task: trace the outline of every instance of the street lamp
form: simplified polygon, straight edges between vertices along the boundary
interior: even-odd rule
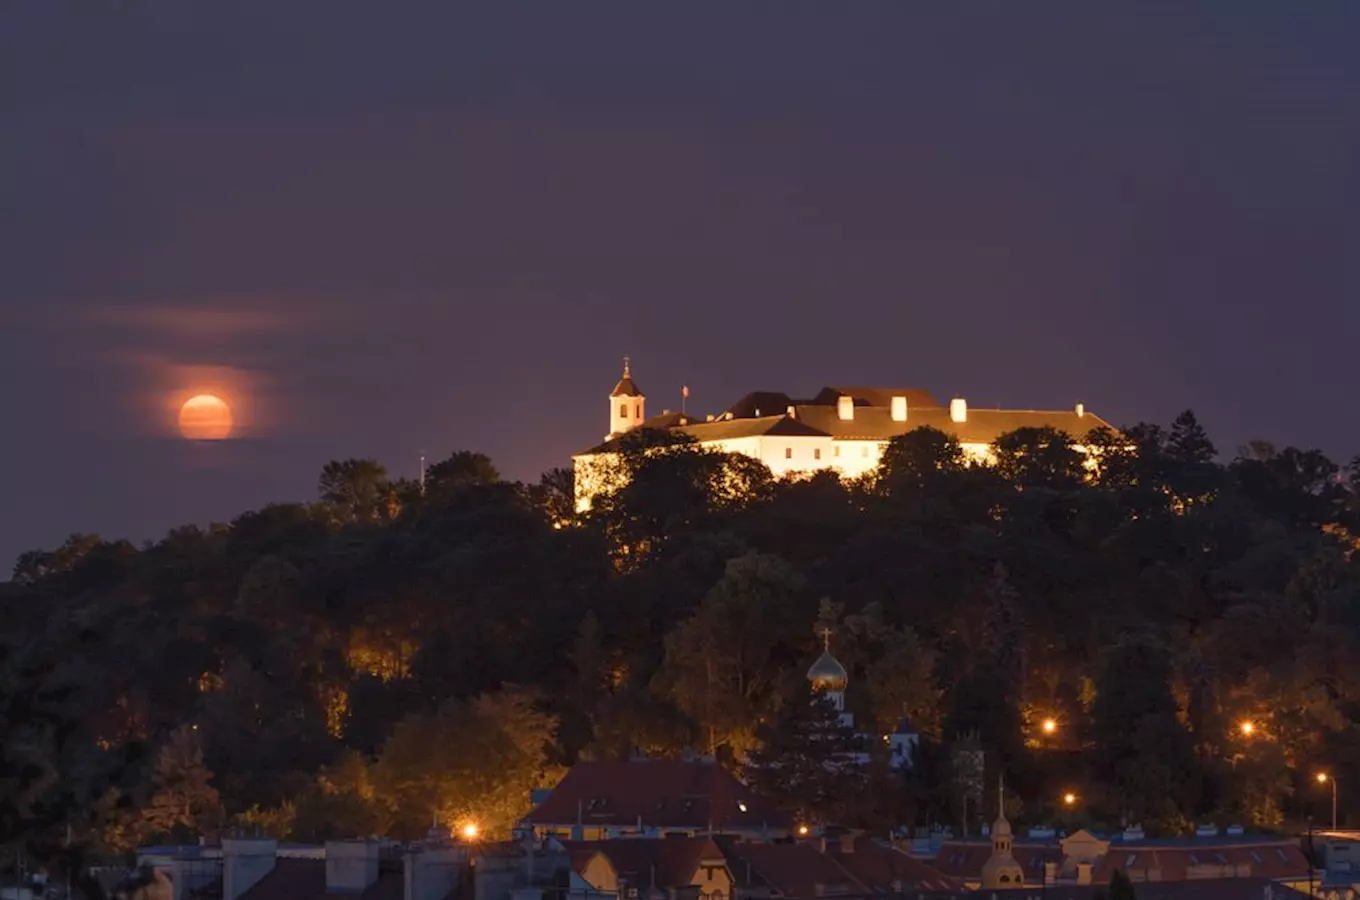
[[[462,836],[469,841],[475,840],[479,834],[479,830],[478,825],[474,822],[469,822],[464,824],[461,830]]]
[[[1058,729],[1058,725],[1057,720],[1051,717],[1049,717],[1042,720],[1041,725],[1041,729],[1044,734],[1048,736],[1054,735]]]
[[[1337,823],[1338,819],[1337,812],[1337,800],[1338,796],[1336,779],[1325,772],[1318,772],[1315,777],[1317,782],[1320,784],[1330,783],[1332,794],[1332,832],[1337,831]]]
[[[1247,720],[1240,723],[1239,728],[1241,735],[1244,737],[1250,738],[1254,733],[1256,729],[1255,723],[1249,720]]]
[[[1068,792],[1063,795],[1062,801],[1064,805],[1068,807],[1074,806],[1078,799],[1077,795],[1072,792]]]

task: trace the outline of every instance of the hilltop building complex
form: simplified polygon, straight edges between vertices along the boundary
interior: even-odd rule
[[[609,430],[602,443],[574,457],[577,509],[588,510],[592,497],[607,488],[607,472],[622,435],[639,427],[686,433],[703,446],[746,455],[763,462],[776,477],[831,469],[848,478],[860,476],[876,468],[890,439],[925,425],[955,436],[969,459],[991,461],[993,444],[1000,435],[1025,427],[1053,427],[1079,440],[1096,428],[1110,426],[1078,402],[1072,409],[1051,411],[970,408],[965,398],[955,397],[945,406],[923,389],[903,388],[827,386],[809,399],[796,399],[782,392],[757,391],[746,394],[721,413],[699,417],[670,411],[648,418],[645,407],[646,396],[632,376],[630,362],[625,358],[622,376],[609,395]]]

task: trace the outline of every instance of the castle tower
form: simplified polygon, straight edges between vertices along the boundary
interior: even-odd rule
[[[1013,836],[1010,824],[1004,813],[1004,778],[1000,778],[998,784],[999,807],[998,817],[993,826],[991,834],[992,842],[992,854],[983,866],[981,874],[981,887],[985,890],[1019,888],[1024,886],[1024,871],[1012,853]]]
[[[611,392],[609,397],[610,411],[608,438],[615,437],[640,425],[645,419],[645,397],[631,377],[629,357],[624,357],[622,376]]]

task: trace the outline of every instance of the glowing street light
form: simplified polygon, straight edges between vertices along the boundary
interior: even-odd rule
[[[797,829],[797,832],[800,837],[806,837],[810,832],[809,826],[805,824],[800,824]]]
[[[1050,736],[1054,735],[1058,729],[1058,724],[1055,718],[1047,717],[1041,723],[1041,729],[1044,734]]]
[[[476,839],[479,834],[479,826],[474,822],[468,822],[462,826],[461,833],[464,839],[471,841]]]
[[[1065,806],[1071,807],[1077,802],[1078,798],[1076,794],[1072,792],[1068,792],[1064,794],[1062,799]]]
[[[1330,783],[1332,792],[1332,832],[1337,831],[1337,824],[1338,820],[1337,809],[1338,806],[1337,781],[1326,772],[1318,772],[1315,777],[1317,782],[1320,784]]]
[[[1249,738],[1255,733],[1256,729],[1255,723],[1249,720],[1247,720],[1240,723],[1239,730],[1242,736]]]

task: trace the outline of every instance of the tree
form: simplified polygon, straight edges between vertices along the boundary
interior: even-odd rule
[[[1096,769],[1106,784],[1113,785],[1112,798],[1118,807],[1112,811],[1149,826],[1174,828],[1194,815],[1199,797],[1200,774],[1189,735],[1179,721],[1177,704],[1170,688],[1170,666],[1166,648],[1147,637],[1130,636],[1107,651],[1096,687],[1096,697],[1091,713],[1091,735],[1094,741]]]
[[[760,745],[751,755],[745,769],[746,776],[756,791],[784,808],[794,811],[802,821],[830,824],[852,824],[862,815],[869,770],[860,760],[864,749],[855,729],[845,724],[831,700],[825,695],[812,693],[806,681],[800,679],[773,719],[758,730]]]
[[[531,501],[543,514],[548,521],[556,525],[572,521],[576,515],[575,480],[574,470],[569,467],[557,467],[543,473],[538,483],[530,486],[527,490]]]
[[[369,521],[382,517],[389,517],[390,484],[386,468],[373,459],[349,459],[328,462],[323,468],[318,479],[318,492],[323,502],[333,507],[344,521]]]
[[[400,722],[384,746],[371,774],[375,799],[387,809],[390,835],[412,839],[426,833],[433,816],[451,827],[473,821],[487,837],[506,837],[523,815],[530,790],[552,781],[555,773],[546,753],[558,728],[556,719],[537,710],[537,698],[521,690],[508,689],[470,701],[450,700],[434,712],[413,714]]]
[[[447,497],[461,488],[477,485],[490,485],[500,481],[500,473],[490,459],[484,453],[462,450],[454,452],[447,458],[430,466],[426,473],[426,485],[427,495],[437,497]]]
[[[212,785],[213,773],[205,766],[203,753],[195,726],[185,725],[175,730],[161,749],[153,779],[154,793],[143,817],[146,835],[161,834],[178,838],[201,834],[205,829],[220,824],[222,810],[218,792]]]
[[[774,556],[751,553],[730,561],[721,580],[711,589],[695,613],[667,635],[665,660],[657,684],[706,732],[710,751],[725,745],[739,755],[753,744],[751,724],[771,688],[786,672],[773,657],[782,637],[790,637],[791,608],[805,581],[786,561]]]

